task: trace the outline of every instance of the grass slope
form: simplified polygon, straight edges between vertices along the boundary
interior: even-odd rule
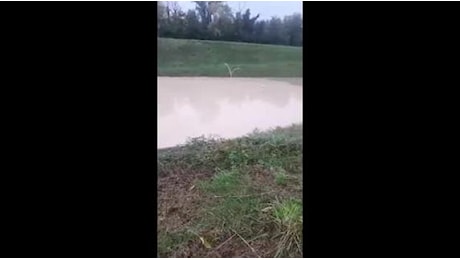
[[[233,76],[238,77],[302,77],[302,48],[298,47],[230,42],[158,38],[158,76],[204,76],[229,77],[228,69],[223,63],[228,63],[232,68],[237,66],[241,69],[235,72]]]
[[[279,128],[265,132],[256,132],[244,137],[228,140],[198,138],[190,140],[185,146],[159,150],[158,155],[158,215],[158,250],[161,257],[301,257],[302,237],[302,125],[294,125],[286,128]]]

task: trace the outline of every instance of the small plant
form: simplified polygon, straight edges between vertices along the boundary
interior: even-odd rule
[[[171,254],[178,250],[180,247],[193,239],[193,234],[192,236],[189,232],[183,231],[179,231],[177,232],[169,232],[163,233],[159,235],[158,252],[160,257],[163,257]]]
[[[276,184],[284,186],[288,183],[287,182],[288,176],[283,172],[277,172],[275,175],[275,180]]]
[[[228,70],[230,78],[231,77],[232,77],[234,72],[237,70],[240,70],[240,68],[238,67],[231,68],[229,64],[225,63],[224,63]]]
[[[248,153],[244,150],[239,150],[241,151],[231,151],[229,155],[230,165],[231,163],[232,168],[235,168],[244,166],[248,164],[249,157]]]
[[[279,202],[275,203],[273,214],[274,220],[277,225],[279,233],[280,239],[275,257],[280,257],[285,256],[290,253],[296,252],[301,255],[302,249],[302,225],[303,220],[302,211],[302,203],[300,200],[292,199],[287,201]]]
[[[240,191],[241,186],[242,182],[242,178],[238,172],[230,170],[231,171],[222,171],[217,174],[208,182],[203,182],[201,185],[202,188],[215,194],[215,195],[230,194]]]

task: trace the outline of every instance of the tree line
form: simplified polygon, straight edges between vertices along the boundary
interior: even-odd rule
[[[228,5],[221,1],[195,1],[195,10],[189,10],[185,12],[181,9],[177,2],[158,2],[158,37],[191,39],[246,42],[253,43],[282,45],[301,46],[303,41],[302,18],[299,13],[286,16],[282,19],[277,17],[273,17],[269,20],[259,20],[259,14],[252,16],[250,9],[246,9],[244,12],[238,11],[234,13]]]

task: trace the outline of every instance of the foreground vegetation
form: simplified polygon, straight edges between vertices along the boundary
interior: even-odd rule
[[[179,39],[158,38],[158,76],[204,76],[229,77],[229,72],[225,62],[233,69],[239,68],[233,72],[233,76],[238,77],[302,77],[302,47],[296,47],[243,43],[216,41],[189,40]]]
[[[186,145],[169,149],[159,150],[158,156],[159,192],[158,249],[160,257],[301,257],[302,243],[302,125],[294,125],[287,128],[279,128],[265,132],[256,132],[241,138],[230,140],[214,138],[198,138],[190,140]]]

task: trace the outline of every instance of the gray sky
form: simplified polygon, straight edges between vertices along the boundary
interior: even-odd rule
[[[272,16],[277,16],[282,19],[286,15],[290,15],[294,13],[298,13],[302,14],[302,1],[225,1],[232,9],[233,13],[239,10],[240,8],[243,13],[248,7],[251,12],[251,17],[260,14],[260,20],[264,20],[271,19]],[[186,11],[189,9],[195,9],[195,4],[191,1],[178,1],[179,4],[184,11]]]

